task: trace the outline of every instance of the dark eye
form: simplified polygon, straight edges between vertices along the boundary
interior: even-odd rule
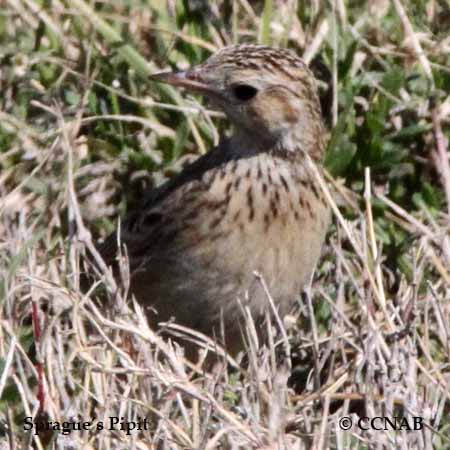
[[[234,96],[239,100],[242,101],[246,101],[250,100],[254,97],[255,97],[258,91],[255,87],[249,85],[243,84],[238,84],[240,85],[236,85],[232,88]]]

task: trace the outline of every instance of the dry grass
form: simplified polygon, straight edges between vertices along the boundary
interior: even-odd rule
[[[296,7],[296,1],[252,2],[191,2],[191,12],[171,1],[99,4],[95,14],[88,15],[81,0],[43,6],[33,0],[7,0],[0,16],[1,99],[0,133],[0,449],[33,448],[166,449],[450,449],[450,178],[448,145],[450,117],[448,11],[446,2],[377,1],[349,6],[340,1]],[[309,61],[320,52],[331,70],[330,127],[339,132],[331,135],[329,166],[332,173],[323,185],[334,211],[334,223],[311,289],[303,295],[297,312],[283,321],[274,317],[267,346],[257,342],[250,318],[245,331],[249,346],[246,361],[234,362],[206,338],[171,325],[172,332],[198,342],[204,357],[208,351],[221,354],[223,363],[211,371],[185,361],[181,347],[164,340],[147,326],[142,310],[128,297],[126,261],[121,282],[116,282],[95,252],[95,242],[111,230],[119,213],[135,202],[141,192],[178,169],[180,154],[205,151],[225,127],[218,114],[165,88],[150,87],[135,74],[147,70],[135,47],[150,61],[149,71],[168,63],[180,67],[197,62],[224,44],[245,40],[292,46]],[[373,156],[370,165],[358,151],[351,156],[355,162],[340,171],[334,169],[347,157],[346,148],[357,147],[370,110],[378,113],[384,142],[393,132],[408,155],[387,175],[380,169],[384,156]],[[355,424],[360,417],[423,418],[423,430],[341,430],[340,419],[350,416]],[[24,418],[39,413],[54,421],[91,422],[89,430],[37,436],[23,430]],[[129,422],[146,417],[150,425],[146,431],[98,430],[96,424],[108,425],[109,417],[122,417]],[[390,91],[374,71],[375,66],[385,75],[398,69],[408,77],[417,73],[417,91],[403,80],[399,89]],[[80,290],[80,274],[84,269],[96,273],[88,291]],[[355,78],[369,78],[368,87],[349,97]],[[111,308],[98,307],[97,290],[104,290]],[[380,98],[390,100],[389,107],[378,108]],[[118,45],[116,32],[130,47]],[[407,127],[413,138],[398,133]]]

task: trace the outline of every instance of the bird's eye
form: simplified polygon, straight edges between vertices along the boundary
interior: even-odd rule
[[[255,87],[245,84],[238,84],[240,85],[236,85],[232,88],[234,96],[239,100],[242,101],[246,101],[250,100],[254,97],[255,97],[258,91]]]

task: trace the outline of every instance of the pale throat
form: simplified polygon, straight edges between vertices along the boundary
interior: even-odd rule
[[[246,156],[248,157],[269,151],[296,152],[302,151],[312,155],[322,151],[323,144],[322,137],[317,135],[313,129],[305,124],[305,121],[299,121],[286,128],[281,130],[277,133],[272,133],[262,130],[255,132],[255,130],[248,130],[243,127],[235,127],[235,132],[230,139],[230,143],[229,148],[234,156]]]

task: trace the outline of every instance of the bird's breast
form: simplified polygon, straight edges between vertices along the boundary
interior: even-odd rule
[[[315,184],[312,175],[301,165],[284,160],[271,158],[266,155],[260,155],[255,157],[231,162],[209,174],[205,181],[208,187],[198,202],[196,221],[191,226],[191,233],[197,239],[206,241],[207,245],[196,248],[197,257],[203,260],[206,270],[232,274],[227,278],[237,280],[244,289],[252,284],[255,272],[262,274],[271,288],[284,295],[300,288],[308,279],[318,259],[328,222],[328,211],[319,188]]]
[[[183,186],[166,202],[162,202],[150,217],[153,234],[159,238],[151,240],[153,252],[148,260],[142,260],[132,278],[133,293],[158,311],[158,320],[168,320],[173,316],[181,323],[208,333],[224,318],[228,328],[238,321],[240,309],[235,302],[238,298],[247,302],[254,318],[261,318],[268,304],[266,293],[256,272],[262,276],[281,314],[287,312],[302,288],[307,283],[319,257],[329,218],[329,214],[323,198],[312,177],[302,165],[263,155],[229,162],[205,173],[202,179]],[[152,219],[156,212],[163,218],[156,229]]]

